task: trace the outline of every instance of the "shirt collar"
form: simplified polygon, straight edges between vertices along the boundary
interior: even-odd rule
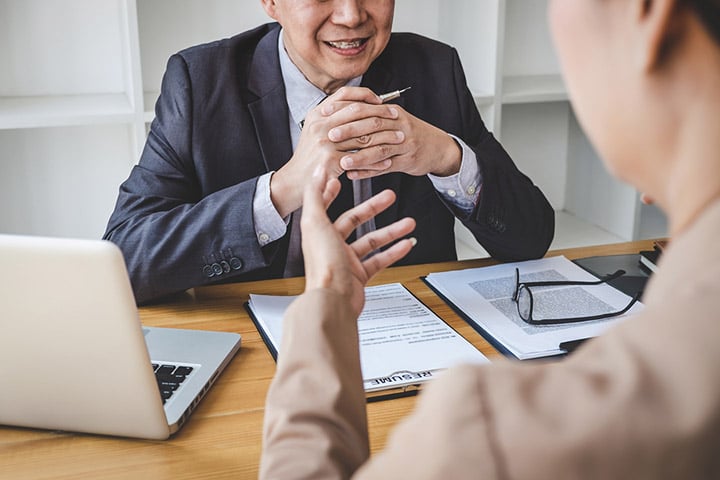
[[[306,117],[307,113],[326,97],[326,93],[311,83],[291,60],[285,49],[283,39],[283,32],[281,29],[278,39],[278,49],[280,62],[281,74],[285,85],[286,97],[290,114],[295,124],[299,124]],[[350,80],[346,85],[353,86],[359,86],[362,80],[362,76],[358,76]]]

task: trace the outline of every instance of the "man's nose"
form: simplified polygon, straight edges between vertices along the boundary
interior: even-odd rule
[[[339,24],[351,28],[361,25],[367,19],[367,13],[363,6],[364,0],[335,0],[334,5],[335,3],[332,19],[333,23]]]

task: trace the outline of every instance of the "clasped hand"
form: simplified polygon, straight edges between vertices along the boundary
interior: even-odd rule
[[[328,178],[336,178],[346,171],[349,179],[369,178],[392,172],[401,172],[419,177],[430,173],[440,176],[447,176],[458,172],[461,160],[461,150],[455,141],[445,132],[410,114],[397,104],[384,104],[375,93],[365,87],[343,87],[323,101],[306,116],[304,126],[296,149],[289,162],[274,174],[271,181],[271,197],[279,213],[283,217],[300,207],[302,203],[302,187],[310,174],[319,166]]]

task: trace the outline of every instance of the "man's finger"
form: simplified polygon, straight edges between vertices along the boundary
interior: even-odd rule
[[[371,90],[365,87],[357,87],[343,86],[327,98],[336,101],[363,102],[373,104],[381,104],[382,102],[380,98]]]
[[[385,170],[347,170],[347,177],[351,180],[363,180],[367,178],[373,178],[388,174],[388,173],[396,171],[396,170],[392,168],[392,164],[390,167]]]

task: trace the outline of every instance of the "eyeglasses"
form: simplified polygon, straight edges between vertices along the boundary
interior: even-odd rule
[[[592,285],[599,285],[620,277],[626,273],[624,270],[619,270],[612,274],[598,281],[552,281],[520,282],[520,278],[519,269],[515,268],[516,283],[515,290],[512,299],[517,305],[518,313],[521,319],[525,322],[532,325],[554,325],[575,323],[595,320],[617,316],[624,314],[635,304],[643,292],[639,291],[623,309],[618,311],[589,316],[562,318],[533,319],[533,311],[534,301],[531,288],[536,287],[563,286]]]

